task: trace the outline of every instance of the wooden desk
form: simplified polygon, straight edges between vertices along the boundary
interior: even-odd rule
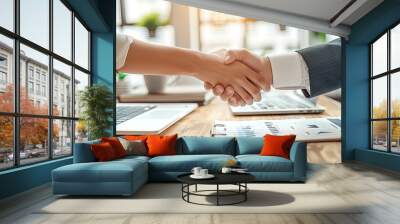
[[[325,112],[321,114],[281,115],[234,116],[230,113],[228,105],[218,98],[213,99],[209,104],[200,107],[190,114],[166,130],[162,134],[166,135],[171,134],[178,133],[179,136],[210,136],[210,131],[215,120],[252,120],[275,119],[283,119],[304,117],[305,118],[333,116],[341,116],[341,103],[324,96],[321,96],[316,99],[318,104],[326,108]],[[322,142],[320,143],[308,143],[308,161],[312,163],[341,163],[341,146],[340,142]]]

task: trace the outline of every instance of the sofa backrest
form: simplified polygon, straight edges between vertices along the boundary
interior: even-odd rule
[[[237,144],[236,145],[236,155],[251,154],[259,154],[263,146],[263,138],[261,137],[237,137],[236,140]]]
[[[231,137],[211,137],[187,136],[178,138],[176,147],[178,155],[187,154],[187,155],[206,154],[223,154],[235,156],[235,155],[254,154],[259,154],[263,145],[263,137],[239,137],[235,138]],[[99,140],[95,140],[82,143],[76,143],[74,151],[74,163],[92,162],[96,161],[91,149],[90,145],[99,143]]]
[[[186,136],[178,139],[177,146],[177,154],[186,154],[190,155],[203,154],[218,154],[235,155],[236,145],[235,138],[231,137],[208,137],[190,136]]]
[[[79,143],[75,143],[75,145],[73,155],[73,163],[78,163],[95,162],[96,160],[91,150],[91,145],[100,143],[100,140],[92,140],[94,141],[90,141]]]

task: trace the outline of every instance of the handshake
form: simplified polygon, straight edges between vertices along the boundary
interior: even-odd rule
[[[249,105],[256,101],[260,101],[261,97],[260,90],[269,91],[272,84],[272,71],[271,64],[268,58],[259,57],[245,49],[241,49],[239,50],[220,50],[209,55],[205,55],[200,64],[195,75],[200,80],[204,81],[204,87],[208,90],[212,90],[215,96],[219,96],[223,100],[234,106],[243,106],[247,104]]]
[[[189,49],[153,44],[134,39],[125,35],[117,35],[116,48],[117,48],[116,63],[117,70],[128,73],[155,74],[168,75],[172,74],[183,75],[190,75],[203,81],[206,89],[212,89],[215,95],[219,96],[230,104],[235,106],[251,104],[255,101],[260,101],[261,97],[260,90],[268,91],[272,84],[272,71],[271,64],[268,58],[263,58],[253,54],[246,49],[236,50],[222,50],[209,54]]]

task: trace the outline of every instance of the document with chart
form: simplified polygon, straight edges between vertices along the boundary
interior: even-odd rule
[[[341,119],[338,117],[328,117],[326,118],[302,118],[296,119],[274,120],[257,120],[235,121],[215,121],[211,133],[214,136],[250,137],[261,137],[266,134],[277,135],[296,134],[296,140],[311,142],[328,141],[337,141],[341,139]]]

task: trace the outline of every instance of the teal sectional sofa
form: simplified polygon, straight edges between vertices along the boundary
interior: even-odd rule
[[[263,182],[302,182],[306,181],[307,158],[306,144],[302,142],[295,142],[291,148],[290,159],[272,156],[262,156],[258,155],[263,144],[263,138],[204,137],[186,137],[177,139],[177,155],[152,157],[140,156],[128,156],[121,159],[105,162],[96,162],[90,148],[90,144],[99,143],[95,141],[75,144],[74,163],[66,166],[60,167],[52,171],[52,184],[54,194],[81,195],[132,195],[142,186],[149,181],[153,182],[176,181],[176,177],[181,174],[190,172],[193,167],[199,166],[208,169],[212,172],[218,172],[230,160],[236,160],[241,167],[246,169],[256,177],[256,181]]]

